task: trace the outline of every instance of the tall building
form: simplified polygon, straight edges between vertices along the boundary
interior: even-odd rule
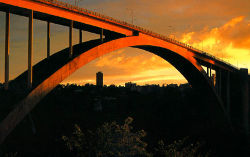
[[[103,87],[103,73],[102,72],[98,72],[97,74],[96,72],[96,85],[100,87]]]

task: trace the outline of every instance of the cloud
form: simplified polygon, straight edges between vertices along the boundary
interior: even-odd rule
[[[114,52],[108,54],[93,62],[91,65],[96,68],[96,72],[100,68],[104,73],[106,84],[122,84],[126,82],[131,81],[135,82],[139,84],[152,83],[170,83],[171,81],[175,83],[182,83],[186,82],[185,78],[173,67],[168,63],[159,57],[152,54],[139,51],[138,52],[134,49],[124,49]],[[250,24],[245,16],[239,16],[229,20],[220,26],[211,28],[209,25],[205,27],[199,31],[195,31],[184,33],[178,38],[183,42],[188,43],[198,48],[208,52],[214,55],[224,59],[235,65],[239,65],[241,67],[249,67],[250,65],[248,63],[250,59],[249,55],[250,53],[250,44],[248,44],[250,35],[249,34],[249,30]],[[95,80],[93,75],[83,80]],[[96,81],[92,81],[93,83]]]
[[[108,85],[115,84],[119,85],[123,85],[127,82],[129,82],[131,81],[136,83],[140,85],[149,84],[163,84],[176,83],[178,84],[187,82],[184,77],[181,76],[181,74],[176,74],[176,70],[171,68],[164,68],[166,69],[161,69],[151,70],[145,71],[139,74],[136,74],[130,75],[126,73],[122,73],[118,75],[107,75],[104,71],[104,84]],[[64,81],[63,84],[70,83],[75,83],[83,85],[87,83],[90,83],[95,84],[95,77],[93,76],[89,76],[91,77],[79,78],[72,78],[69,80]]]
[[[171,65],[167,62],[161,58],[153,54],[133,48],[127,48],[116,51],[112,52],[106,55],[99,58],[85,66],[76,74],[75,74],[65,81],[63,82],[72,82],[72,80],[80,84],[84,84],[89,82],[95,84],[95,73],[98,71],[102,71],[104,74],[104,83],[108,85],[113,84],[117,84],[122,85],[126,82],[132,81],[142,85],[146,83],[151,84],[173,83],[182,83],[186,82],[185,78]],[[89,73],[90,70],[93,73]]]
[[[153,54],[147,53],[140,53],[134,56],[131,55],[131,51],[130,53],[124,49],[118,51],[110,53],[111,54],[106,55],[99,60],[95,63],[95,66],[105,68],[112,68],[121,72],[129,74],[136,74],[141,73],[145,71],[151,70],[162,69],[172,67],[170,64],[163,59]],[[131,49],[129,50],[134,50],[135,52],[135,49]]]
[[[210,29],[206,26],[202,31],[196,32],[191,32],[182,34],[181,41],[184,42],[188,43],[196,47],[212,54],[221,58],[228,59],[226,60],[234,64],[236,63],[235,60],[239,61],[237,62],[242,62],[242,64],[249,64],[246,66],[250,67],[250,63],[249,62],[250,58],[249,53],[250,55],[250,22],[245,19],[245,16],[239,16],[234,18],[233,18],[220,27],[217,27]]]
[[[99,0],[97,3],[87,4],[88,1],[83,1],[81,4],[82,7],[86,7],[93,10],[94,9],[97,11],[121,20],[125,20],[131,23],[132,15],[134,18],[135,24],[142,26],[162,34],[176,33],[184,31],[188,29],[192,29],[192,31],[197,31],[203,28],[208,24],[210,28],[212,27],[216,27],[224,23],[231,18],[236,16],[245,15],[248,20],[250,19],[249,9],[250,7],[250,0],[209,0],[158,0],[127,0],[105,1]],[[173,30],[168,30],[168,26],[173,26]]]

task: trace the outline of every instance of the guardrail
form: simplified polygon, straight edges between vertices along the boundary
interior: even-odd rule
[[[82,14],[94,17],[102,20],[105,21],[118,24],[128,28],[132,30],[138,31],[145,34],[155,37],[160,39],[174,44],[180,46],[207,56],[211,58],[215,59],[219,61],[236,69],[238,69],[238,68],[231,64],[223,60],[208,53],[198,49],[192,46],[187,44],[168,37],[154,32],[138,26],[128,23],[128,22],[115,19],[109,16],[104,15],[97,12],[91,11],[87,9],[72,5],[68,3],[63,2],[58,0],[30,0],[32,1],[41,2],[39,3],[44,3],[62,8],[76,12]]]

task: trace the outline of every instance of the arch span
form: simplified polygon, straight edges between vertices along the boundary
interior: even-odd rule
[[[129,47],[134,47],[142,49],[153,53],[161,57],[172,64],[176,68],[177,68],[190,83],[193,87],[205,93],[203,94],[210,98],[209,100],[216,102],[209,110],[215,112],[217,109],[223,119],[227,119],[226,118],[223,106],[219,102],[218,104],[218,98],[213,87],[211,82],[208,79],[205,72],[195,58],[195,54],[187,49],[167,42],[165,41],[148,36],[139,34],[139,36],[135,36],[127,37],[116,39],[102,43],[98,40],[89,42],[82,44],[74,46],[74,55],[72,59],[68,59],[68,48],[52,56],[49,62],[53,62],[56,68],[52,67],[52,72],[46,77],[42,77],[43,79],[34,83],[34,87],[28,94],[16,107],[13,111],[9,113],[7,117],[1,122],[0,127],[0,142],[1,144],[8,135],[16,126],[36,105],[42,99],[53,89],[60,83],[69,76],[84,65],[97,58],[110,52],[114,51],[118,49]],[[48,66],[45,62],[48,62],[44,60],[40,63],[34,67],[34,72],[45,68]],[[20,79],[26,76],[24,72],[21,76],[16,79],[16,80]],[[65,60],[61,62],[57,59]],[[59,63],[55,65],[55,61]]]

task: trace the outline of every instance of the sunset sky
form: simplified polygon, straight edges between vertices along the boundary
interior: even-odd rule
[[[132,23],[132,16],[134,19],[134,24],[138,25],[164,35],[168,35],[223,59],[238,67],[250,69],[250,0],[81,0],[79,6],[122,20]],[[111,84],[124,85],[125,82],[131,81],[140,84],[153,84],[184,83],[186,82],[185,78],[171,65],[164,60],[148,52],[131,48],[126,48],[115,51],[93,61],[79,70],[62,83],[75,83],[80,84],[91,83],[95,84],[95,73],[101,70],[104,74],[104,84],[110,85]],[[28,18],[11,14],[10,71],[10,78],[13,79],[27,69],[27,60]],[[46,22],[42,21],[34,20],[34,64],[38,62],[46,57]],[[64,48],[68,47],[68,27],[51,24],[51,51],[54,53]],[[5,13],[0,12],[0,81],[3,82],[4,76],[4,47],[5,25]],[[84,41],[100,37],[98,36],[84,31]],[[74,30],[74,43],[78,43],[78,30]],[[74,3],[68,0],[67,2]]]

